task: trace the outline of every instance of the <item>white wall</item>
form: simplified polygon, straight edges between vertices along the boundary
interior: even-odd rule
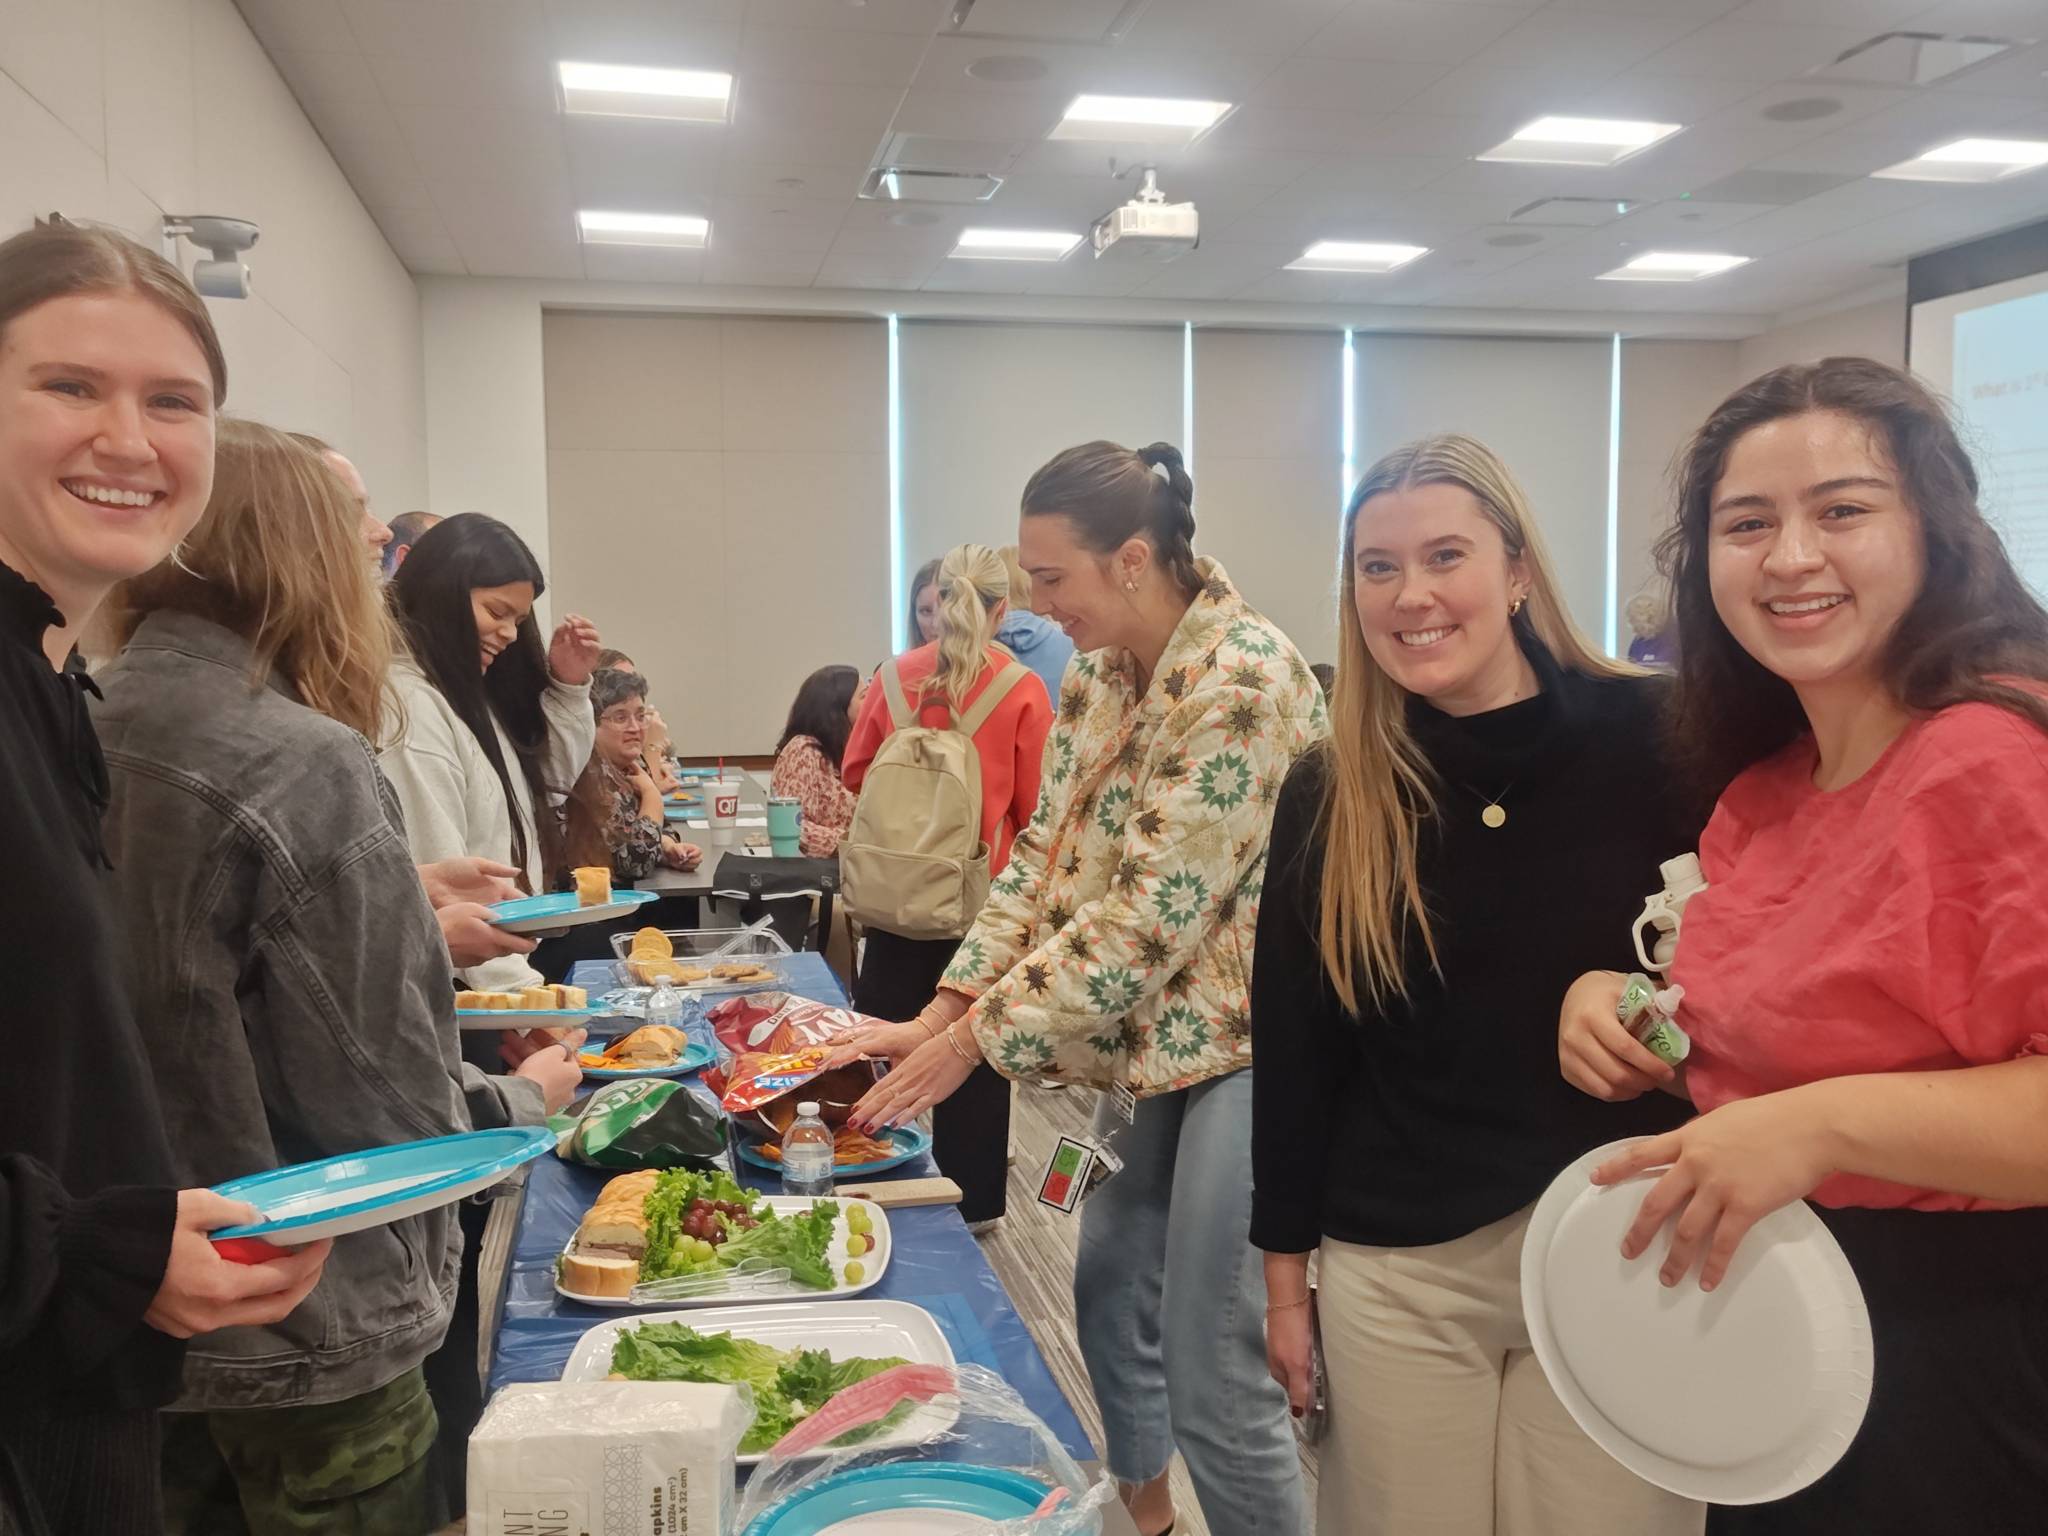
[[[514,285],[426,276],[420,281],[425,375],[427,506],[443,516],[475,511],[487,513],[515,528],[547,571],[550,539],[542,310]],[[544,628],[553,610],[552,593],[543,596],[536,611]]]
[[[1851,355],[1866,356],[1898,366],[1904,366],[1907,312],[1903,289],[1898,294],[1780,325],[1739,342],[1736,377],[1730,388],[1786,363],[1818,361],[1828,356]]]
[[[378,510],[387,516],[427,503],[425,414],[418,292],[230,0],[0,0],[0,231],[10,233],[51,212],[114,224],[155,249],[163,214],[202,212],[247,217],[263,226],[262,240],[246,259],[256,275],[250,299],[209,301],[228,356],[231,412],[330,439],[359,464]],[[180,258],[188,270],[197,252],[185,245]]]
[[[997,547],[1017,543],[1020,496],[1031,475],[1056,453],[1080,443],[1105,438],[1138,448],[1158,440],[1179,443],[1182,433],[1182,329],[1174,327],[1014,325],[920,320],[899,327],[902,440],[903,557],[906,574],[966,541]]]
[[[1630,598],[1645,591],[1661,594],[1663,588],[1654,566],[1653,546],[1671,520],[1673,501],[1671,471],[1681,450],[1708,415],[1740,380],[1737,343],[1642,340],[1623,341],[1620,450],[1618,468],[1618,605],[1624,612],[1617,622],[1618,648],[1625,652],[1632,635],[1624,613]]]
[[[824,664],[874,665],[887,655],[888,530],[885,327],[874,321],[550,313],[544,320],[549,565],[556,611],[585,613],[650,676],[656,702],[685,758],[772,752],[800,682]]]

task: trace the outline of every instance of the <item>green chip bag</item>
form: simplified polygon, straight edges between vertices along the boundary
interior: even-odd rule
[[[548,1125],[557,1135],[557,1153],[564,1160],[605,1169],[686,1168],[701,1170],[723,1166],[729,1136],[723,1112],[674,1080],[643,1078],[615,1081],[601,1086],[579,1106],[549,1118]]]

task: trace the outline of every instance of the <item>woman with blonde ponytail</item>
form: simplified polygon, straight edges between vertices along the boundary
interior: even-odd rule
[[[981,772],[981,828],[992,877],[1004,871],[1016,833],[1029,822],[1038,800],[1040,760],[1053,717],[1045,687],[1030,671],[994,644],[994,634],[1007,609],[1008,573],[998,552],[977,544],[957,546],[937,563],[938,636],[890,662],[910,712],[899,722],[892,710],[887,683],[870,689],[846,747],[841,778],[857,793],[884,738],[900,723],[942,727],[960,720],[992,689],[1001,690],[992,709],[972,733]],[[1010,1083],[990,1066],[981,1065],[956,1095],[933,1111],[934,1156],[942,1171],[962,1187],[961,1214],[972,1225],[990,1224],[1004,1215],[1010,1111]],[[880,1019],[911,1020],[930,1001],[961,940],[957,938],[916,938],[870,926],[852,997],[857,1008]]]
[[[1677,1536],[1701,1529],[1702,1509],[1635,1479],[1578,1430],[1543,1377],[1522,1320],[1518,1260],[1531,1205],[1560,1168],[1593,1145],[1678,1124],[1685,1106],[1661,1092],[1613,1105],[1559,1091],[1556,1038],[1560,1002],[1581,971],[1628,966],[1630,921],[1659,882],[1658,863],[1694,847],[1700,823],[1682,810],[1659,744],[1664,684],[1597,654],[1573,623],[1524,495],[1499,457],[1473,439],[1447,434],[1398,448],[1367,470],[1344,516],[1333,736],[1292,770],[1279,794],[1253,968],[1253,1245],[1266,1251],[1268,1365],[1300,1414],[1311,1398],[1312,1310],[1320,1315],[1330,1421],[1319,1486],[1319,1528],[1359,1536]],[[1320,1253],[1318,1294],[1306,1284],[1310,1252]],[[1673,1073],[1643,1051],[1662,1084]]]

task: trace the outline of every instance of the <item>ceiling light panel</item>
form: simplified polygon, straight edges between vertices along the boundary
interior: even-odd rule
[[[1287,265],[1287,270],[1378,274],[1395,271],[1427,253],[1428,248],[1402,244],[1327,240],[1314,243],[1299,258]]]
[[[1682,125],[1655,122],[1553,116],[1542,118],[1524,127],[1506,141],[1474,157],[1482,161],[1599,166],[1614,165],[1681,131]]]
[[[1082,234],[1059,231],[1027,231],[980,228],[963,230],[950,257],[971,259],[1058,262],[1080,244],[1083,238]]]
[[[680,249],[703,249],[708,241],[709,221],[703,217],[585,210],[577,214],[579,236],[585,244],[652,246]]]
[[[1641,254],[1622,266],[1600,275],[1601,280],[1677,282],[1687,282],[1716,275],[1746,264],[1752,258],[1724,253],[1651,251]]]
[[[1082,95],[1072,102],[1060,122],[1047,137],[1052,139],[1087,140],[1184,146],[1197,140],[1232,110],[1232,103],[1191,99]]]
[[[1918,156],[1871,173],[1878,178],[1922,181],[1980,183],[2000,180],[2048,165],[2048,141],[1965,138],[1932,149]]]
[[[658,118],[686,121],[720,123],[729,120],[733,79],[728,73],[563,61],[557,67],[564,112],[578,114]]]

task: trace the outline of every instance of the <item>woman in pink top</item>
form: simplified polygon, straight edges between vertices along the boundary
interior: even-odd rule
[[[971,708],[1015,660],[992,640],[1007,608],[1008,575],[1000,555],[980,545],[962,545],[945,555],[936,577],[939,600],[937,638],[894,659],[904,694],[922,724],[942,727]],[[1041,760],[1054,715],[1042,681],[1025,670],[972,735],[982,779],[981,838],[988,845],[991,877],[1005,869],[1015,835],[1030,821],[1038,800]],[[960,1093],[933,1108],[934,1157],[943,1172],[962,1186],[960,1213],[972,1225],[991,1223],[1004,1214],[1010,1114],[1010,1081],[986,1063],[976,1066]],[[930,1002],[961,941],[957,938],[915,938],[870,926],[853,992],[855,1008],[884,1020],[911,1020]],[[894,727],[884,686],[871,686],[845,750],[842,777],[858,793],[878,749]]]
[[[1979,510],[1977,476],[1939,402],[1908,374],[1865,359],[1838,358],[1770,372],[1723,402],[1687,451],[1676,526],[1662,544],[1681,626],[1678,744],[1720,798],[1699,850],[1710,887],[1687,905],[1673,977],[1687,989],[1682,1020],[1695,1042],[1683,1084],[1701,1113],[1678,1131],[1644,1141],[1594,1174],[1602,1183],[1667,1164],[1623,1242],[1634,1257],[1677,1212],[1663,1283],[1717,1285],[1744,1234],[1766,1212],[1808,1197],[1841,1243],[1866,1293],[1875,1339],[1874,1396],[1857,1441],[1819,1482],[1779,1504],[1713,1510],[1711,1533],[2038,1533],[2048,1519],[2048,906],[2048,624]],[[1567,1079],[1600,1098],[1627,1098],[1651,1088],[1654,1062],[1613,1024],[1618,978],[1595,974],[1575,985],[1561,1018],[1560,1057]]]

